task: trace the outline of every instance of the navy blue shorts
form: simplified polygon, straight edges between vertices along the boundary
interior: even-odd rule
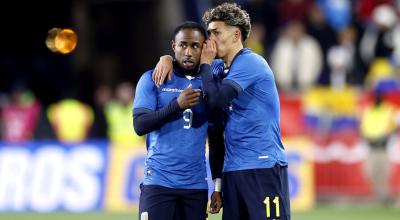
[[[264,220],[268,219],[283,220],[290,220],[290,207],[288,181],[287,166],[284,167],[277,165],[273,168],[245,170],[228,172],[224,172],[223,177],[223,220]]]
[[[208,190],[198,189],[174,189],[156,185],[140,185],[141,191],[139,205],[139,220],[205,220],[207,216],[207,212]],[[147,219],[143,216],[147,215]]]

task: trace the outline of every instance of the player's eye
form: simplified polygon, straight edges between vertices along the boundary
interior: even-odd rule
[[[195,44],[193,46],[194,49],[198,49],[200,46],[201,45]]]
[[[186,44],[180,43],[178,46],[185,49],[187,46]]]

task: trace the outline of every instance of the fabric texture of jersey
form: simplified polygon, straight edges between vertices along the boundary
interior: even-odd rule
[[[166,124],[159,129],[148,134],[146,138],[147,152],[144,169],[144,174],[143,185],[159,185],[172,188],[181,189],[207,189],[206,175],[205,144],[208,124],[206,108],[202,101],[195,107],[181,111],[171,116]],[[181,74],[175,69],[171,80],[157,88],[151,78],[153,71],[149,71],[143,74],[138,83],[133,107],[135,112],[144,109],[154,111],[168,105],[172,101],[178,98],[180,93],[191,84],[193,89],[201,89],[201,78],[194,77],[194,78],[187,77]]]
[[[235,88],[239,94],[226,109],[228,115],[225,130],[225,136],[226,152],[224,164],[224,171],[230,171],[261,168],[269,168],[274,167],[276,163],[282,166],[288,165],[280,135],[280,106],[278,92],[276,87],[273,73],[265,59],[253,52],[249,49],[245,48],[240,51],[233,60],[226,77],[222,82],[229,84]]]

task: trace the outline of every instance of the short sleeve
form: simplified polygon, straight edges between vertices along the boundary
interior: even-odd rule
[[[244,90],[260,79],[260,74],[263,72],[259,70],[261,66],[257,59],[253,59],[256,57],[249,55],[242,55],[235,60],[230,69],[227,77],[222,82],[232,85],[239,92]]]
[[[141,77],[136,87],[135,97],[134,100],[133,109],[145,108],[150,110],[155,111],[157,106],[157,94],[156,87],[151,77],[152,71],[146,71]]]

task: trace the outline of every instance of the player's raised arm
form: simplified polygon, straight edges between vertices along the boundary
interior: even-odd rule
[[[207,40],[203,47],[200,63],[201,63],[199,72],[202,77],[203,86],[203,90],[205,97],[207,106],[212,109],[218,108],[222,108],[229,104],[232,100],[238,96],[238,92],[234,87],[229,84],[222,83],[219,87],[213,77],[211,64],[214,59],[216,55],[216,47],[215,42],[211,40]]]

